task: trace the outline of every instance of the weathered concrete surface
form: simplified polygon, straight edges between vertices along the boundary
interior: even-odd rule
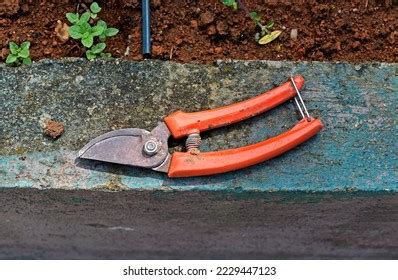
[[[320,193],[286,192],[266,193],[184,192],[134,191],[111,193],[104,192],[22,189],[0,189],[0,259],[398,259],[398,193],[375,192],[339,193]]]
[[[99,61],[90,63],[84,60],[65,60],[34,63],[32,67],[10,68],[0,64],[0,187],[75,188],[90,188],[178,189],[185,190],[200,189],[225,190],[301,190],[318,191],[355,189],[364,190],[398,190],[398,151],[397,138],[398,76],[397,64],[368,64],[352,65],[344,63],[272,62],[220,62],[213,66],[205,65],[183,65],[169,62],[153,61],[136,62],[122,61]],[[176,110],[195,111],[212,108],[246,99],[283,82],[291,75],[301,73],[307,81],[303,94],[311,113],[322,119],[326,126],[318,136],[285,155],[256,166],[228,174],[203,178],[177,179],[168,179],[166,175],[149,170],[88,162],[74,163],[76,151],[92,138],[112,129],[130,127],[153,128],[163,117]],[[205,133],[202,150],[216,150],[246,145],[280,133],[293,125],[298,117],[291,102],[251,120]],[[55,141],[43,137],[39,120],[48,115],[65,124],[65,134]]]

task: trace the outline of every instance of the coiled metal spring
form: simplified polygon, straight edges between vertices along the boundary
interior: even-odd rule
[[[186,149],[189,153],[194,154],[199,154],[200,152],[199,147],[201,144],[201,138],[199,134],[198,133],[189,134],[186,140]]]

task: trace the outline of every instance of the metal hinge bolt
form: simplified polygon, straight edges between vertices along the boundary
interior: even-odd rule
[[[145,142],[143,149],[145,154],[149,156],[153,156],[153,155],[157,154],[158,150],[158,145],[156,141],[152,140],[147,140],[149,141]]]

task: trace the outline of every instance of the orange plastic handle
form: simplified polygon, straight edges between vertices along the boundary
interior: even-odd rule
[[[296,92],[290,81],[278,87],[250,99],[230,105],[221,107],[214,109],[199,112],[187,113],[180,111],[175,112],[164,118],[164,120],[171,133],[174,138],[180,138],[193,133],[197,133],[211,129],[216,128],[238,122],[269,110],[279,105],[296,96]],[[300,75],[298,75],[293,78],[299,90],[304,86],[304,78]]]
[[[168,177],[185,177],[211,175],[236,170],[260,163],[277,156],[297,146],[317,134],[322,129],[323,125],[321,121],[317,119],[311,119],[310,121],[303,119],[295,125],[292,129],[277,136],[255,144],[234,149],[211,152],[199,153],[198,155],[194,155],[187,152],[175,152],[172,157],[168,173]]]

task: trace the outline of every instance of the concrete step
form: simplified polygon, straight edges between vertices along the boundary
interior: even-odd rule
[[[398,97],[398,64],[373,63],[363,64],[303,62],[247,61],[218,62],[213,65],[182,64],[151,60],[140,62],[115,60],[88,62],[82,59],[65,59],[57,61],[45,60],[35,63],[30,67],[8,67],[0,64],[0,187],[21,187],[71,189],[152,189],[256,191],[334,191],[361,190],[365,191],[398,190],[398,147],[397,143]],[[197,111],[229,104],[249,98],[284,82],[293,74],[302,74],[307,81],[302,93],[311,114],[322,119],[326,127],[318,136],[282,156],[246,169],[221,175],[198,178],[170,179],[164,174],[150,170],[91,162],[77,165],[75,161],[76,151],[91,139],[107,131],[128,127],[138,127],[150,130],[164,117],[177,110]],[[202,151],[225,149],[247,145],[278,134],[292,127],[299,117],[291,101],[263,115],[237,124],[204,133]],[[65,131],[59,139],[55,140],[43,136],[41,124],[44,118],[52,118],[64,123]]]

